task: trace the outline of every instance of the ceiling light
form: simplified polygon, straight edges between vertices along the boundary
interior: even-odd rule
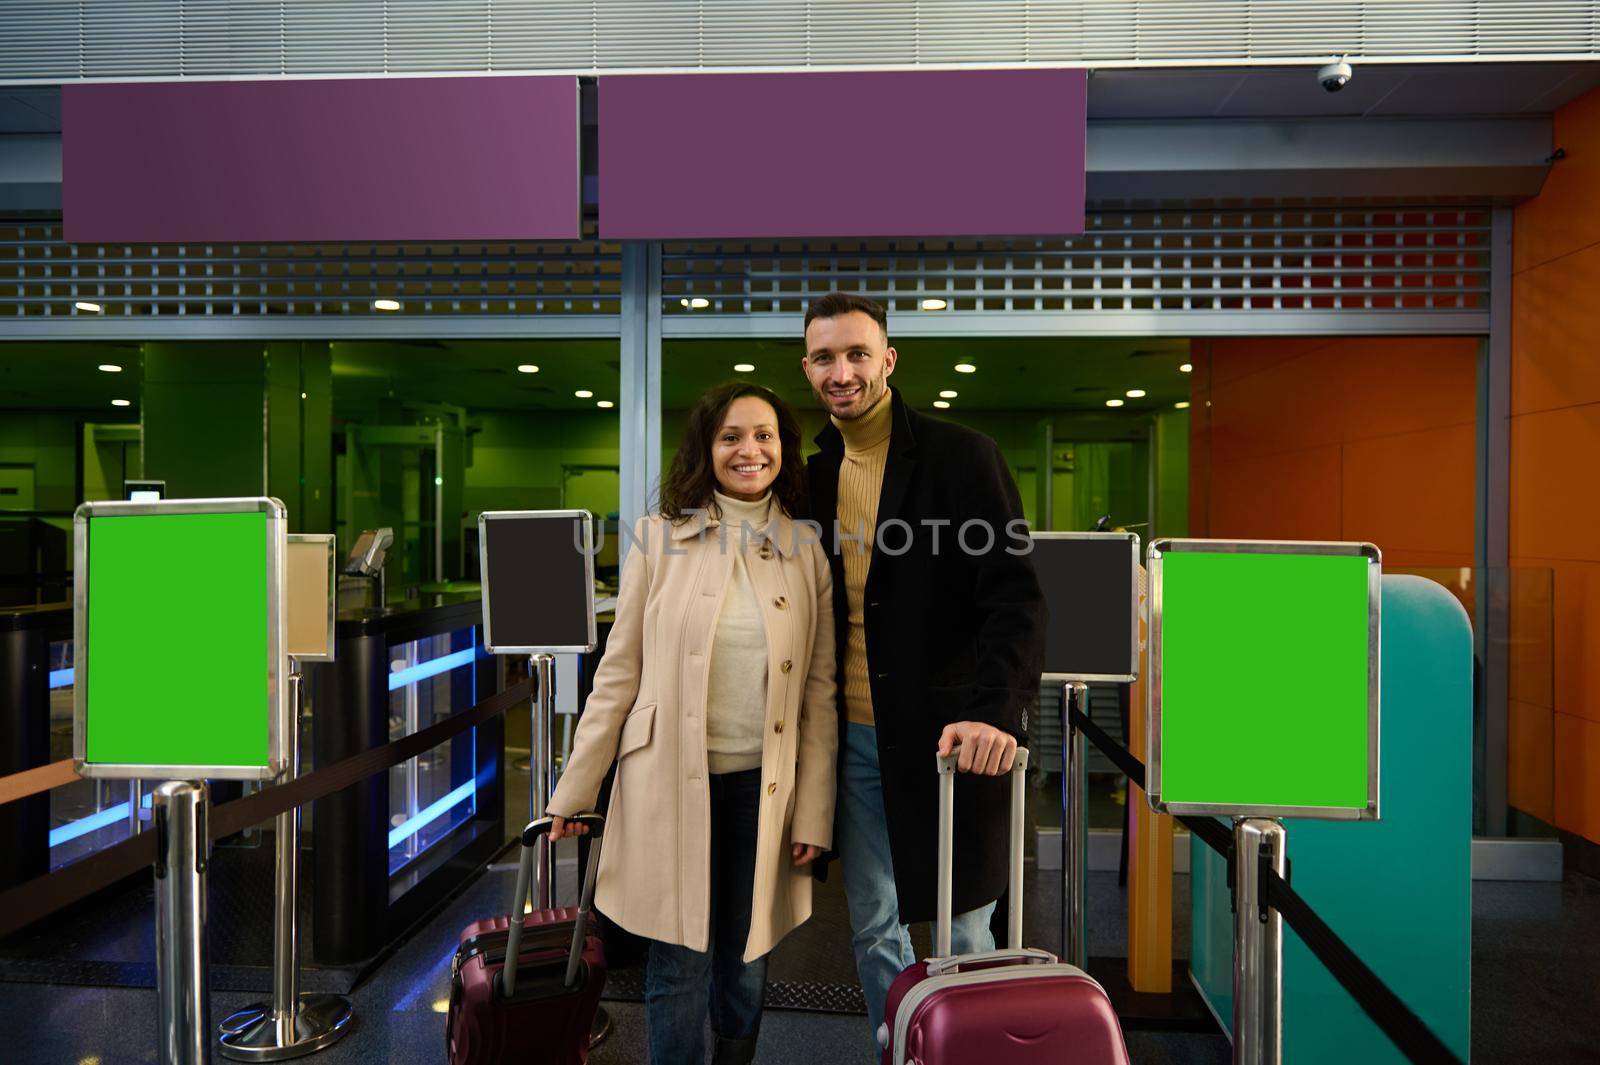
[[[401,310],[401,303],[397,300],[385,298],[380,298],[373,301],[372,306],[375,310],[392,312]]]
[[[951,389],[946,389],[939,392],[939,397],[946,399],[952,399],[958,397],[958,391]]]
[[[1116,398],[1105,400],[1106,406],[1112,408],[1120,407],[1124,405],[1124,400]]]
[[[739,363],[734,366],[735,372],[744,373],[754,372],[756,368],[753,364],[747,363]]]
[[[113,373],[117,373],[122,372],[123,367],[115,364],[100,364],[97,369],[102,372]]]
[[[517,371],[521,373],[528,374],[538,373],[540,369],[537,365],[531,364],[522,364],[517,366]]]
[[[614,402],[609,400],[599,400],[596,404],[598,408],[605,409],[610,409],[614,407]]]
[[[1179,401],[1175,403],[1175,409],[1187,409],[1191,406],[1189,401]]]
[[[584,399],[588,399],[593,397],[593,392],[589,390],[577,390],[574,394],[577,398]]]
[[[948,304],[946,300],[939,298],[929,298],[921,300],[921,306],[923,310],[942,310],[947,308]]]
[[[951,405],[948,401],[942,400],[936,400],[932,403],[934,407],[940,409],[949,409]]]
[[[680,298],[680,305],[686,308],[695,309],[703,309],[709,307],[709,300],[705,298],[696,297],[694,298]]]
[[[1191,363],[1180,364],[1179,371],[1185,373],[1191,373],[1193,368]]]
[[[307,399],[307,392],[302,392],[299,397],[303,400]]]
[[[969,363],[957,363],[954,368],[956,372],[969,374],[976,372],[976,366]]]
[[[103,308],[100,304],[89,302],[79,301],[74,304],[75,308],[78,310],[90,313],[98,313],[102,312]]]
[[[111,402],[113,406],[120,407],[126,407],[131,406],[131,401],[124,399],[113,399]]]
[[[1139,389],[1130,389],[1125,393],[1128,398],[1143,398],[1146,394],[1145,390]]]

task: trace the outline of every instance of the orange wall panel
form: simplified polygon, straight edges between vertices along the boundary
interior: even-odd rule
[[[1343,440],[1350,441],[1451,425],[1476,425],[1476,384],[1479,341],[1472,338],[1449,337],[1421,338],[1369,338],[1340,340],[1336,350],[1337,364],[1344,372],[1346,410],[1342,411]],[[1469,469],[1474,462],[1469,451]]]
[[[1513,269],[1519,273],[1600,241],[1600,211],[1596,211],[1596,190],[1600,188],[1600,94],[1592,91],[1558,110],[1554,119],[1554,144],[1566,151],[1566,157],[1555,162],[1539,195],[1516,209]]]
[[[1455,565],[1472,565],[1475,527],[1475,427],[1472,423],[1356,441],[1344,445],[1342,462],[1343,516],[1341,539],[1371,541],[1382,548],[1388,560],[1407,550],[1450,556]]]
[[[1335,338],[1313,338],[1241,337],[1218,342],[1226,345],[1227,358],[1210,367],[1210,382],[1212,387],[1265,370],[1277,365],[1315,352],[1337,342]],[[1195,362],[1195,374],[1201,373],[1201,364]],[[1194,344],[1192,348],[1199,348],[1201,344]]]
[[[1552,559],[1600,559],[1600,491],[1596,491],[1592,477],[1583,477],[1600,454],[1600,403],[1513,417],[1511,424],[1511,555]]]
[[[1514,415],[1600,401],[1600,374],[1596,367],[1596,353],[1600,344],[1600,246],[1590,246],[1556,262],[1516,275],[1513,281],[1512,320],[1513,347],[1511,408]]]
[[[1509,743],[1508,785],[1511,805],[1550,823],[1554,816],[1553,766],[1554,758],[1554,712],[1548,707],[1531,705],[1513,700],[1509,705],[1508,739]]]
[[[1240,459],[1225,465],[1218,463],[1211,467],[1210,536],[1217,538],[1296,539],[1337,539],[1340,526],[1340,450],[1335,444],[1288,453]]]
[[[1558,712],[1554,716],[1554,823],[1559,827],[1593,840],[1600,840],[1600,723]]]

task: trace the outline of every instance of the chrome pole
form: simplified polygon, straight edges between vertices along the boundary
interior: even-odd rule
[[[209,850],[206,825],[207,791],[204,783],[175,781],[162,784],[154,792],[152,816],[158,835],[155,875],[155,939],[161,1063],[165,1065],[203,1065],[209,1061],[209,1001],[207,979],[205,867]]]
[[[300,810],[298,806],[278,815],[275,821],[276,861],[274,892],[274,958],[272,1003],[255,1003],[227,1017],[219,1027],[222,1056],[243,1061],[276,1061],[307,1055],[331,1045],[344,1035],[354,1012],[348,999],[334,994],[300,994],[298,987],[299,948],[297,918]],[[298,774],[302,674],[291,658],[292,670],[288,678],[291,724],[286,738],[289,746],[287,778],[293,780]]]
[[[1233,1058],[1234,1065],[1282,1065],[1283,943],[1281,914],[1265,906],[1265,885],[1261,882],[1260,859],[1264,854],[1270,867],[1282,878],[1286,873],[1286,831],[1280,820],[1241,817],[1235,821],[1235,969],[1234,973]]]
[[[539,653],[531,657],[532,672],[536,680],[537,689],[531,712],[530,746],[530,822],[546,815],[547,805],[555,786],[552,742],[555,707],[555,660],[551,653]],[[552,908],[555,891],[555,866],[553,849],[547,836],[541,835],[535,845],[533,906],[536,910]]]
[[[1064,797],[1062,825],[1063,910],[1063,959],[1084,969],[1087,963],[1086,921],[1087,829],[1086,743],[1083,733],[1071,725],[1070,708],[1074,706],[1087,717],[1089,710],[1088,685],[1083,682],[1069,682],[1063,686],[1063,746]]]

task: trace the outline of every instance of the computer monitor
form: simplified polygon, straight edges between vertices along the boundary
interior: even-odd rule
[[[165,480],[130,479],[124,481],[124,489],[123,500],[137,502],[156,502],[165,498]]]

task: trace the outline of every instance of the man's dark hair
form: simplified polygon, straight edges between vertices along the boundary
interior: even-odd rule
[[[804,322],[805,329],[817,318],[832,318],[859,311],[866,314],[876,322],[887,338],[887,316],[883,305],[859,294],[834,291],[818,298],[811,303],[806,312]]]
[[[711,458],[711,447],[732,403],[742,397],[756,397],[768,403],[775,411],[782,466],[770,489],[774,500],[790,518],[806,517],[808,493],[804,460],[802,456],[800,424],[791,407],[770,389],[748,382],[732,382],[715,387],[702,396],[688,415],[684,436],[660,485],[659,513],[670,521],[683,520],[691,510],[716,511],[713,493],[719,488]]]

